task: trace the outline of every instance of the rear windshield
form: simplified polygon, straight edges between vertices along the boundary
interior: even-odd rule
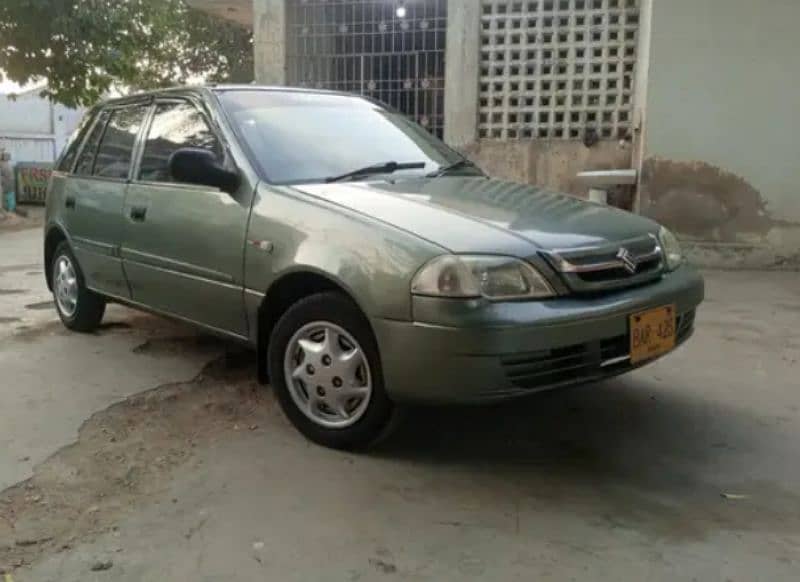
[[[266,180],[276,184],[292,184],[317,182],[374,164],[381,164],[392,161],[400,163],[424,163],[425,167],[401,171],[396,174],[418,175],[430,172],[461,159],[460,155],[421,127],[400,114],[386,109],[364,98],[347,95],[240,90],[220,92],[219,97],[237,132],[250,149]]]

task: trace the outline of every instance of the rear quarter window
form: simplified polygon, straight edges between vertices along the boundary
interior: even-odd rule
[[[93,121],[96,116],[96,112],[91,112],[85,115],[70,137],[55,168],[59,171],[68,173],[72,171],[76,159],[81,145]]]
[[[93,169],[96,152],[107,123],[109,115],[109,111],[101,111],[98,115],[87,138],[78,158],[74,173],[80,175],[91,175]]]

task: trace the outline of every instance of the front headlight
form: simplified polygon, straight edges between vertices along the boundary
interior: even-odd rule
[[[532,265],[516,258],[507,257],[470,255],[445,255],[433,259],[418,272],[412,283],[412,293],[419,295],[454,298],[475,298],[482,297],[492,300],[503,300],[552,297],[554,293],[550,285]]]
[[[665,227],[661,227],[658,237],[661,245],[667,270],[672,271],[676,269],[683,263],[684,259],[680,244],[676,236]]]

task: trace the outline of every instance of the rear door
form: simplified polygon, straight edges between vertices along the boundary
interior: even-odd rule
[[[169,98],[157,101],[144,141],[136,175],[129,188],[124,211],[125,222],[122,257],[131,287],[133,300],[155,309],[240,336],[248,335],[243,303],[243,256],[250,197],[244,196],[240,199],[213,187],[176,183],[170,174],[168,161],[172,153],[181,147],[196,147],[208,149],[221,159],[226,155],[222,142],[199,104],[189,100]]]
[[[103,109],[97,116],[75,164],[73,175],[68,178],[63,197],[63,215],[73,248],[89,287],[105,294],[126,298],[131,297],[123,270],[119,251],[124,224],[122,215],[126,190],[132,163],[134,146],[148,111],[146,102]]]

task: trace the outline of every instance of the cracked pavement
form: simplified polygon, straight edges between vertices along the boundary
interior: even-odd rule
[[[283,417],[268,388],[257,386],[252,355],[181,325],[113,306],[98,334],[80,335],[64,331],[51,308],[41,269],[41,234],[39,229],[0,233],[0,568],[12,572],[14,581],[300,580],[796,580],[800,564],[800,381],[800,298],[800,273],[708,272],[708,300],[699,313],[696,338],[673,355],[631,375],[598,384],[547,393],[504,406],[411,410],[391,438],[369,454],[357,455],[325,450],[305,442]]]

